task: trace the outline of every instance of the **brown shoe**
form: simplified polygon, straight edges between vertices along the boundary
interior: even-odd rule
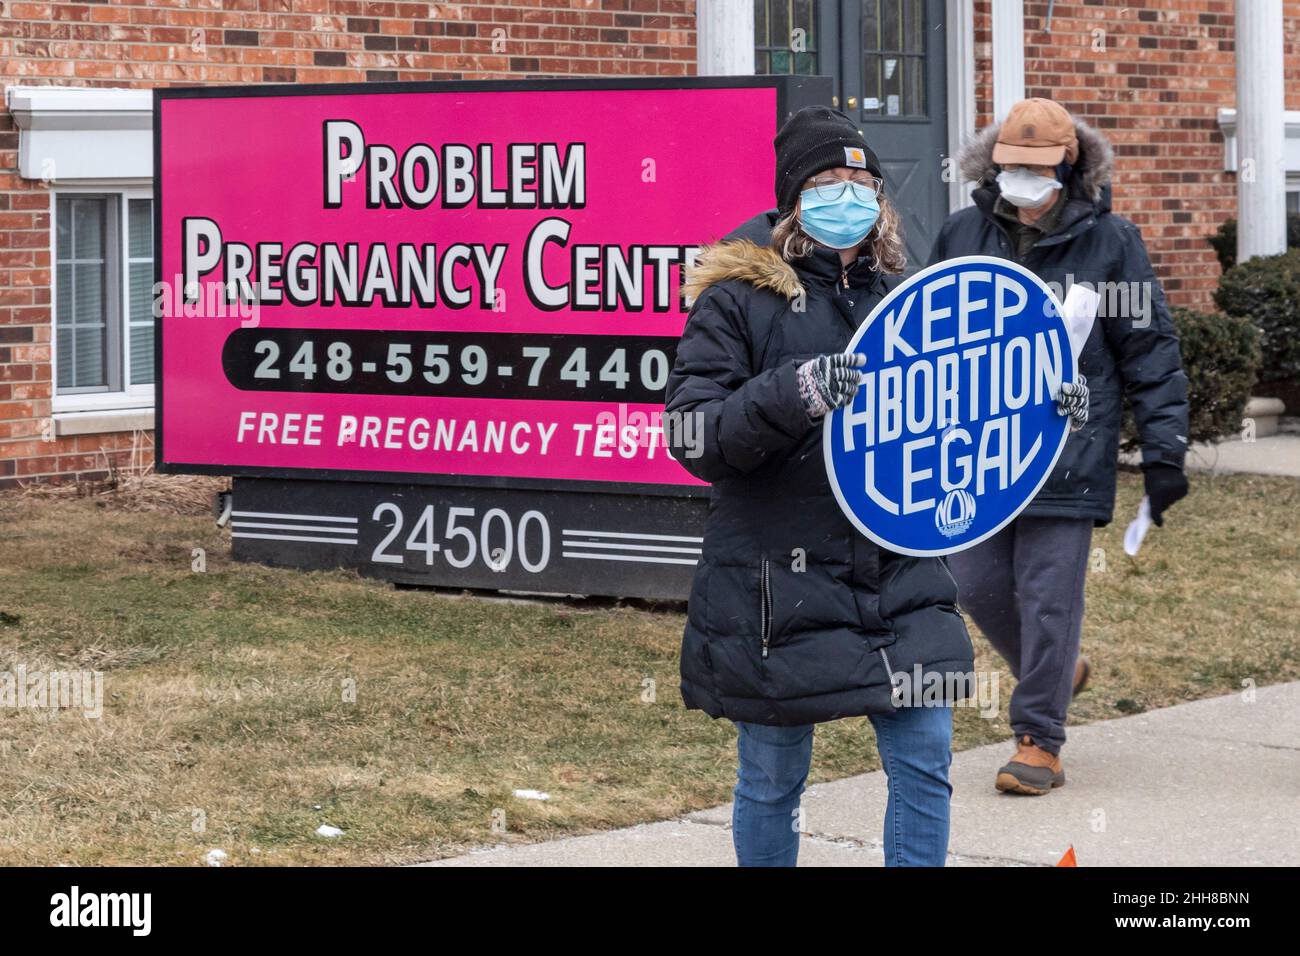
[[[1076,662],[1072,687],[1072,696],[1076,696],[1086,687],[1091,671],[1090,663],[1087,657],[1080,656]]]
[[[1030,795],[1044,795],[1054,788],[1065,785],[1065,776],[1060,758],[1035,745],[1029,735],[1024,735],[1017,743],[1017,754],[998,771],[995,786],[998,791]]]

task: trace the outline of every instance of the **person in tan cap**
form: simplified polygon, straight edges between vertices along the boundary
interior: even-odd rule
[[[975,182],[973,205],[950,216],[936,240],[930,263],[960,256],[987,255],[1012,260],[1031,270],[1064,296],[1075,281],[1102,293],[1102,308],[1079,357],[1086,425],[1071,434],[1053,472],[1031,504],[996,535],[947,559],[958,586],[960,603],[1007,662],[1017,680],[1009,715],[1018,751],[997,773],[995,786],[1002,791],[1040,796],[1065,783],[1061,752],[1069,703],[1088,681],[1090,666],[1079,654],[1086,575],[1093,528],[1112,521],[1123,400],[1131,402],[1141,443],[1145,487],[1155,524],[1162,524],[1164,511],[1188,492],[1183,466],[1188,428],[1187,382],[1170,313],[1137,226],[1110,211],[1113,152],[1106,137],[1050,99],[1032,98],[1014,104],[1003,122],[982,130],[957,156],[964,177]]]
[[[1063,108],[1051,100],[1034,98],[1016,104],[1001,127],[992,152],[992,159],[1001,169],[996,178],[1003,201],[1014,207],[1014,217],[1005,209],[1003,215],[1019,228],[1015,228],[1017,250],[1022,256],[1037,237],[1048,231],[1058,218],[1068,194],[1057,176],[1057,166],[1072,166],[1077,159],[1079,150],[1077,134],[1070,116]]]

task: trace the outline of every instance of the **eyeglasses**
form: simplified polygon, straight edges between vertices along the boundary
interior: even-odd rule
[[[1010,163],[1000,164],[1000,168],[1004,171],[1011,172],[1023,170],[1042,176],[1054,176],[1056,171],[1056,167],[1045,165],[1022,164]]]
[[[883,183],[878,177],[855,177],[849,180],[832,177],[821,177],[813,180],[811,187],[818,198],[824,201],[838,201],[845,193],[851,186],[858,201],[868,202],[878,197],[882,191]]]

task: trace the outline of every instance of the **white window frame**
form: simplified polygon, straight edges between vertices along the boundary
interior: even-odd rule
[[[50,228],[49,247],[51,251],[50,320],[52,412],[57,416],[65,413],[134,410],[152,410],[154,405],[155,384],[134,384],[130,382],[130,314],[128,204],[131,199],[153,199],[151,185],[133,180],[56,186],[50,190]],[[119,315],[122,326],[118,331],[121,344],[114,361],[120,361],[123,387],[120,391],[82,392],[60,395],[58,390],[57,305],[57,198],[87,195],[115,195],[119,204],[119,262],[121,273],[118,282],[120,298]],[[155,381],[159,371],[155,367],[154,375]]]
[[[1287,110],[1281,115],[1284,126],[1283,155],[1282,160],[1287,174],[1300,173],[1300,110]],[[1220,108],[1217,112],[1217,123],[1223,136],[1224,146],[1224,160],[1223,167],[1225,172],[1237,172],[1237,121],[1235,108]]]
[[[129,198],[152,197],[152,91],[148,89],[89,88],[42,84],[35,86],[6,86],[3,99],[18,130],[18,172],[22,178],[40,183],[51,192],[49,203],[51,272],[49,314],[51,365],[51,405],[56,435],[90,434],[153,428],[153,385],[127,386],[120,391],[58,394],[56,197],[78,193],[120,193]],[[124,371],[129,377],[129,300],[124,298],[121,310],[128,350],[123,355]],[[121,230],[123,280],[128,276],[126,229]],[[128,282],[121,281],[122,295],[129,295]]]

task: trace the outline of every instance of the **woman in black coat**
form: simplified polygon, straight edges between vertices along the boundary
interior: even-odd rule
[[[687,276],[686,293],[694,300],[667,386],[665,424],[671,452],[689,472],[713,484],[701,558],[693,583],[682,647],[681,690],[686,706],[735,721],[739,732],[733,834],[740,865],[794,865],[798,851],[798,810],[810,763],[815,723],[861,714],[870,717],[889,784],[884,846],[887,865],[943,865],[948,838],[951,703],[965,696],[973,676],[972,650],[953,581],[942,559],[909,557],[884,550],[858,533],[840,510],[825,473],[820,423],[826,413],[853,400],[865,358],[843,353],[853,333],[887,291],[885,274],[902,272],[904,261],[897,214],[882,194],[880,165],[849,117],[825,107],[810,107],[791,116],[775,139],[777,215],[768,245],[737,237],[706,247]]]

